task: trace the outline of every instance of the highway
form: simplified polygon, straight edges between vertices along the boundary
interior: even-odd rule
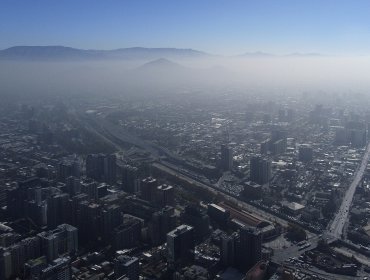
[[[156,159],[164,155],[169,159],[174,158],[178,162],[183,161],[165,149],[156,145],[143,140],[124,131],[115,125],[102,118],[88,118],[85,114],[84,121],[88,121],[91,129],[104,136],[111,144],[115,144],[116,147],[121,145],[122,142],[130,143],[147,151]],[[356,188],[360,183],[366,168],[370,155],[370,142],[365,151],[362,161],[355,174],[353,180],[344,197],[341,205],[337,213],[328,227],[324,235],[329,242],[341,238],[344,226],[348,218],[348,214]],[[215,186],[208,184],[189,174],[185,174],[168,162],[160,162],[156,163],[168,169],[172,172],[187,178],[188,179],[199,183],[204,188],[221,193],[226,197],[238,203],[240,207],[258,212],[263,213],[265,217],[268,216],[266,212],[256,208],[233,197],[219,190],[215,190]],[[277,219],[281,224],[285,225],[288,223],[282,219]]]
[[[235,203],[242,209],[258,214],[262,218],[267,220],[273,223],[277,222],[286,227],[288,222],[278,217],[273,216],[273,215],[244,202],[232,196],[210,184],[205,182],[191,174],[191,172],[186,172],[186,173],[175,164],[164,161],[158,161],[159,157],[165,155],[167,159],[171,158],[178,162],[180,161],[180,158],[163,148],[156,145],[152,144],[124,131],[118,126],[110,123],[103,118],[95,119],[85,115],[80,115],[80,118],[85,122],[87,122],[90,130],[95,133],[103,139],[107,141],[119,150],[121,150],[120,146],[124,143],[129,143],[145,150],[151,154],[157,161],[155,165],[159,168],[197,186],[208,190],[215,194],[221,195],[226,199]]]
[[[226,200],[232,202],[236,205],[241,209],[251,213],[254,213],[261,217],[261,218],[271,222],[272,223],[278,223],[285,227],[288,227],[288,222],[278,217],[272,215],[258,208],[240,200],[222,191],[217,189],[213,186],[205,183],[196,178],[192,177],[188,174],[183,173],[181,170],[177,169],[171,164],[164,162],[157,162],[153,164],[155,167],[175,176],[182,180],[186,181],[198,187],[203,188],[216,195],[220,195]]]
[[[365,151],[362,161],[355,174],[353,180],[344,197],[341,205],[337,213],[333,219],[325,234],[328,238],[332,240],[339,239],[342,237],[343,229],[348,217],[354,194],[358,185],[360,184],[368,163],[370,155],[370,142]]]

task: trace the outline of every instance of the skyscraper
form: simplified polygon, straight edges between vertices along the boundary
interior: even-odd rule
[[[139,189],[139,185],[140,185],[138,168],[129,165],[125,165],[123,168],[122,177],[122,187],[125,192],[132,193],[136,193]]]
[[[135,217],[129,215],[125,215],[123,223],[114,229],[113,234],[113,245],[116,250],[123,249],[132,248],[138,245],[141,238],[141,234],[142,222],[141,220]]]
[[[150,202],[154,202],[155,201],[155,197],[158,184],[157,180],[151,177],[147,177],[149,178],[142,179],[140,187],[141,187],[141,198],[145,200]]]
[[[109,155],[106,155],[104,159],[104,181],[110,184],[115,184],[117,179],[117,173],[116,171],[117,167],[116,160],[116,156],[113,154]]]
[[[158,205],[162,206],[169,205],[173,205],[174,203],[174,190],[173,186],[172,186],[164,184],[159,186],[158,185],[156,192],[156,198]]]
[[[158,245],[163,244],[166,240],[166,234],[172,230],[176,227],[176,216],[174,212],[174,208],[170,206],[165,206],[165,207],[161,209],[161,210],[154,213],[153,212],[152,218],[149,224],[149,232],[151,240],[153,245]]]
[[[58,226],[55,230],[44,232],[39,233],[37,236],[41,239],[41,246],[43,254],[45,254],[49,262],[50,261],[55,260],[60,255],[66,253],[73,253],[77,251],[78,247],[78,234],[77,228],[67,224],[63,224]]]
[[[5,269],[6,271],[5,266],[5,262],[4,251],[2,247],[0,247],[0,279],[5,279],[6,276]]]
[[[68,177],[72,176],[79,177],[80,173],[80,168],[78,162],[74,160],[66,159],[58,164],[58,179],[63,182],[65,182]]]
[[[229,236],[225,235],[221,237],[221,243],[220,254],[221,252],[220,260],[222,265],[226,267],[230,266],[235,267],[236,263],[236,252],[237,240],[239,239],[239,235],[237,233],[233,233],[233,234]]]
[[[265,184],[269,182],[271,178],[271,162],[267,159],[263,158],[259,156],[255,156],[250,159],[250,180],[261,185]]]
[[[222,170],[227,171],[231,170],[233,166],[233,158],[232,151],[229,146],[223,144],[222,146],[221,144],[221,166]]]
[[[185,264],[193,260],[194,254],[194,248],[195,244],[194,237],[194,232],[193,227],[183,224],[167,234],[167,259],[170,266],[175,267],[178,265]]]
[[[184,223],[189,225],[193,227],[194,229],[194,237],[196,241],[201,241],[208,233],[209,235],[210,227],[209,217],[204,209],[196,205],[187,205],[185,208],[181,218]]]
[[[246,271],[253,267],[257,262],[261,260],[262,256],[262,234],[258,229],[245,226],[240,229],[239,234],[239,241],[237,244],[237,263],[240,270]]]
[[[58,194],[50,197],[47,201],[47,223],[49,228],[54,228],[58,225],[67,222],[68,216],[68,211],[69,195],[66,193],[61,193],[63,194]]]
[[[116,169],[117,171],[116,156],[113,154],[107,154],[109,155],[101,154],[89,154],[86,159],[86,176],[95,180],[100,181],[104,181],[110,184],[116,183]]]
[[[119,205],[113,204],[106,207],[102,210],[100,215],[101,227],[100,226],[102,240],[106,243],[108,243],[108,244],[112,241],[112,237],[114,232],[113,230],[122,223],[121,209]]]
[[[99,181],[103,179],[104,171],[104,155],[100,154],[91,154],[87,156],[86,161],[86,176],[95,180]]]

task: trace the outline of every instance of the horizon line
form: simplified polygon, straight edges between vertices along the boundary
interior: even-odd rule
[[[0,52],[19,47],[41,47],[55,47],[66,48],[85,51],[113,51],[129,49],[164,49],[162,50],[169,49],[184,50],[193,51],[205,54],[210,56],[229,57],[257,56],[264,57],[262,56],[278,57],[299,56],[335,57],[361,57],[370,56],[370,54],[331,54],[312,51],[313,52],[300,52],[298,51],[282,53],[267,52],[259,50],[251,51],[246,51],[241,53],[235,54],[223,54],[217,53],[217,54],[193,48],[185,47],[148,47],[140,46],[122,47],[106,49],[88,48],[81,48],[63,45],[14,45],[1,49],[0,48]]]

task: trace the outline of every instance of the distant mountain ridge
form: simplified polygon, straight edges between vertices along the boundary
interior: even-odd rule
[[[247,52],[243,54],[239,55],[239,57],[254,57],[258,58],[269,57],[314,57],[325,56],[319,53],[300,53],[298,52],[280,55],[269,53],[257,51],[258,52]]]
[[[171,59],[184,58],[197,58],[216,57],[219,55],[214,55],[204,52],[192,49],[170,48],[151,48],[139,47],[121,48],[108,50],[81,49],[62,46],[15,46],[0,51],[0,60],[20,60],[39,61],[86,60],[153,60],[163,58]],[[233,57],[257,58],[282,57],[306,57],[325,56],[319,53],[293,53],[284,55],[280,55],[258,51],[254,52],[247,52]]]
[[[141,47],[123,48],[111,50],[87,50],[61,46],[15,46],[0,51],[0,59],[5,60],[82,60],[119,59],[157,59],[163,57],[173,58],[186,57],[201,57],[210,56],[207,53],[191,49],[165,48],[145,48]]]

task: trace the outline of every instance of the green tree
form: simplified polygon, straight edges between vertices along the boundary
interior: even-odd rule
[[[305,230],[299,226],[298,226],[294,224],[289,224],[288,227],[286,236],[289,240],[296,241],[302,241],[306,239],[307,237]]]

